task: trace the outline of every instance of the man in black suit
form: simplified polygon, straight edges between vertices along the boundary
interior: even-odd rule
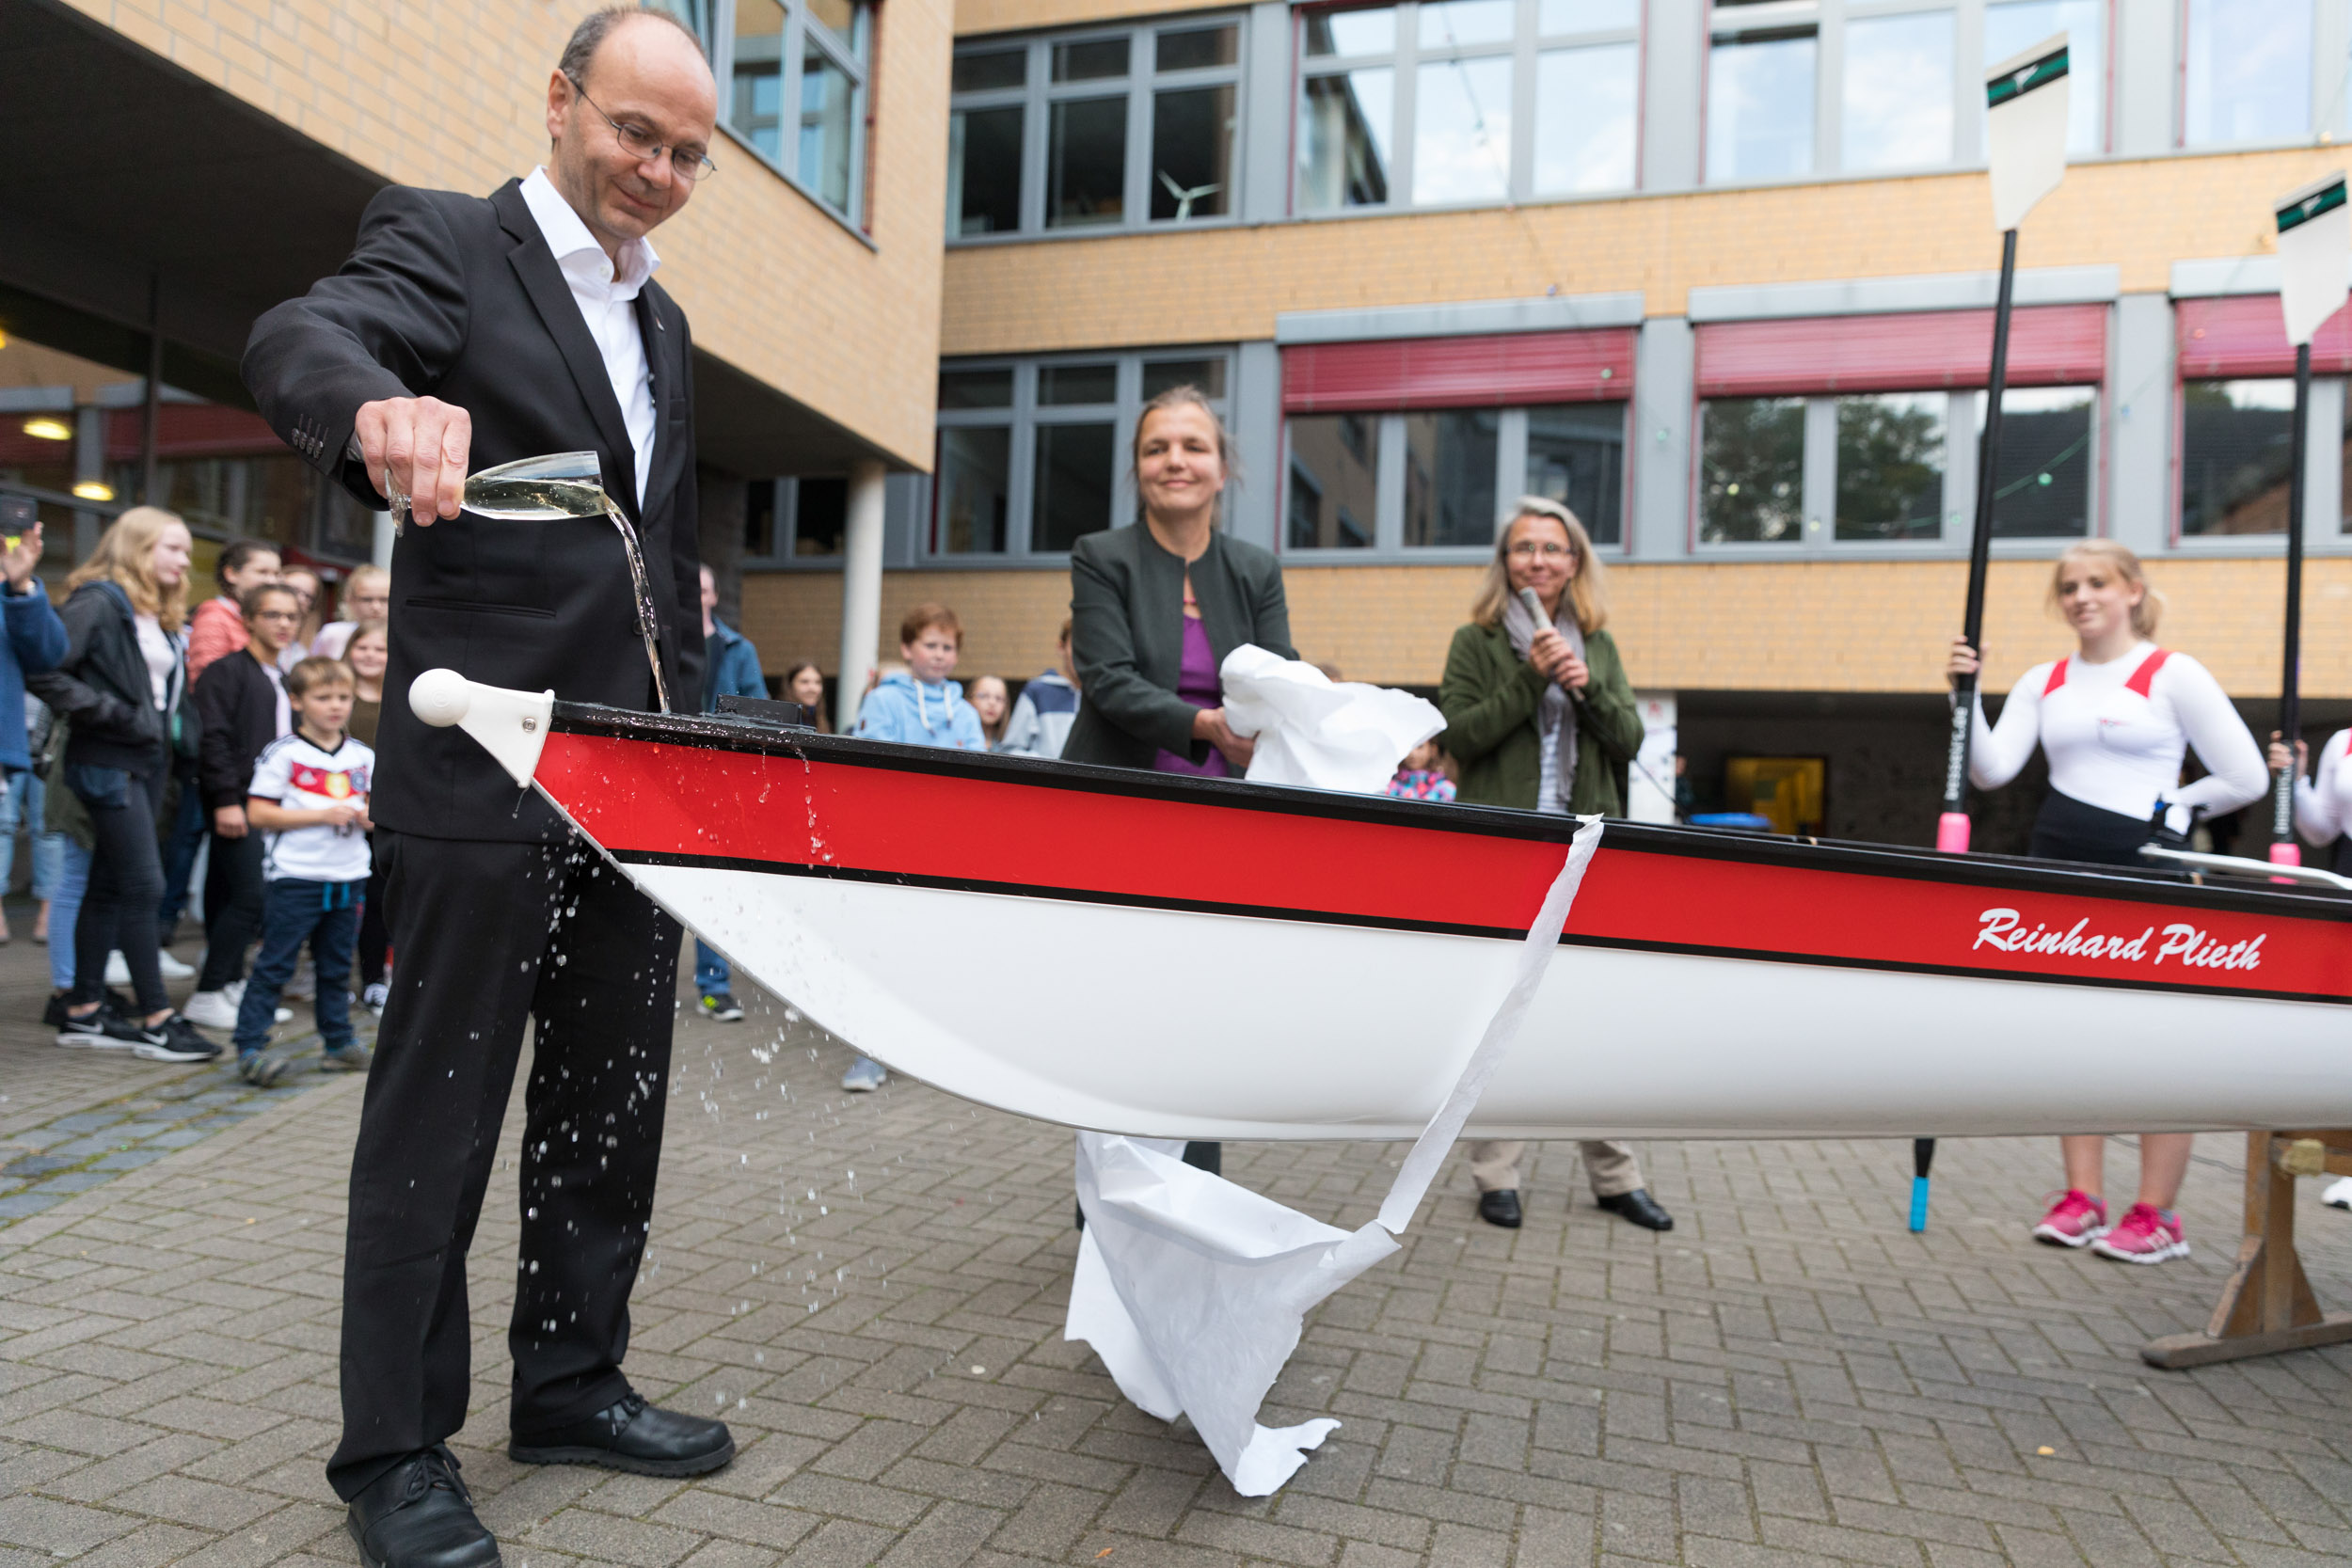
[[[367,1563],[394,1568],[465,1568],[500,1560],[444,1443],[465,1420],[469,1383],[466,1258],[492,1167],[526,1020],[536,1026],[520,1170],[522,1234],[511,1338],[513,1457],[682,1476],[718,1467],[735,1451],[724,1425],[647,1406],[623,1376],[628,1307],[652,1210],[674,1020],[679,927],[572,839],[552,808],[513,784],[461,731],[423,726],[403,699],[418,673],[440,665],[489,684],[644,710],[656,700],[619,532],[602,518],[517,524],[460,513],[469,470],[542,453],[596,450],[609,494],[635,519],[660,621],[659,656],[673,703],[697,712],[702,661],[690,341],[684,314],[655,282],[648,231],[684,206],[709,165],[717,90],[698,41],[662,13],[620,7],[581,23],[548,85],[548,165],[487,198],[389,187],[372,202],[344,267],[257,322],[243,370],[262,412],[292,446],[373,508],[405,491],[414,517],[394,548],[389,660],[373,808],[395,962],[352,1169],[342,1337],[342,1439],[327,1468]]]

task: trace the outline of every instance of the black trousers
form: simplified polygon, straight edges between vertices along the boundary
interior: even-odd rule
[[[510,1421],[519,1433],[572,1421],[623,1397],[629,1300],[653,1208],[675,1014],[680,927],[582,845],[547,847],[430,839],[378,830],[374,840],[398,964],[364,1099],[350,1188],[341,1361],[343,1433],[327,1478],[347,1501],[405,1455],[447,1439],[465,1422],[470,1378],[466,1259],[493,1166],[526,1021],[535,1029],[520,1164],[521,1246],[509,1343],[514,1364]]]
[[[262,932],[265,889],[263,867],[266,847],[261,831],[249,828],[242,837],[229,838],[211,833],[204,891],[204,908],[207,951],[197,990],[213,991],[245,976],[246,949]]]
[[[104,994],[104,971],[112,950],[123,951],[136,1005],[143,1017],[169,1007],[160,971],[158,934],[153,916],[164,884],[155,812],[165,773],[160,764],[151,771],[68,764],[65,782],[87,811],[95,841],[87,889],[72,937],[75,948],[75,984],[72,1000],[78,1005],[101,1000]]]
[[[389,940],[387,912],[387,879],[379,860],[367,887],[359,924],[356,954],[357,974],[362,989],[380,982],[385,978]],[[372,847],[375,841],[372,833],[370,839]]]

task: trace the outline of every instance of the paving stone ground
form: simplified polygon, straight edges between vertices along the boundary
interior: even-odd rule
[[[645,1394],[729,1419],[742,1449],[728,1470],[691,1483],[514,1465],[503,1456],[503,1331],[516,1250],[514,1169],[501,1164],[473,1255],[476,1398],[456,1449],[512,1568],[571,1565],[1207,1568],[1248,1562],[1326,1568],[2050,1564],[2235,1563],[2275,1568],[2352,1560],[2352,1347],[2168,1374],[2137,1360],[2145,1338],[2202,1324],[2233,1254],[2243,1139],[2203,1138],[2184,1204],[2195,1258],[2136,1270],[2033,1244],[2025,1232],[2058,1171],[2051,1140],[1946,1142],[1930,1232],[1907,1234],[1908,1146],[1865,1142],[1650,1144],[1649,1182],[1680,1223],[1657,1238],[1593,1210],[1567,1144],[1536,1153],[1526,1228],[1505,1234],[1474,1220],[1465,1170],[1450,1169],[1403,1249],[1314,1315],[1264,1418],[1344,1423],[1279,1496],[1236,1497],[1193,1435],[1126,1406],[1089,1352],[1059,1337],[1073,1252],[1070,1135],[902,1083],[867,1098],[841,1094],[842,1048],[763,1000],[744,1024],[681,1022],[651,1262],[637,1290],[630,1372]],[[321,1465],[336,1436],[336,1327],[345,1179],[362,1085],[347,1078],[247,1097],[209,1072],[56,1050],[39,1027],[40,952],[20,937],[0,958],[0,1165],[72,1155],[80,1189],[0,1225],[0,1567],[353,1563]],[[1374,1212],[1401,1145],[1229,1145],[1229,1176],[1349,1227]],[[2322,1299],[2352,1306],[2352,1215],[2323,1209],[2306,1181],[2297,1220]],[[2126,1140],[2110,1145],[2111,1189],[2127,1190],[2137,1162]]]

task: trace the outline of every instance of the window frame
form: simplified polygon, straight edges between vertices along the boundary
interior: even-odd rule
[[[1453,565],[1484,563],[1493,554],[1491,542],[1471,546],[1410,546],[1404,541],[1406,480],[1406,419],[1412,415],[1482,411],[1477,406],[1450,406],[1372,410],[1314,410],[1280,414],[1275,534],[1277,554],[1305,566],[1361,563]],[[1293,460],[1292,420],[1330,417],[1356,412],[1376,422],[1376,457],[1373,542],[1367,546],[1295,546],[1289,544],[1289,489]],[[1495,528],[1502,526],[1501,512],[1527,491],[1528,412],[1549,403],[1532,402],[1486,410],[1498,413]],[[1601,404],[1621,410],[1626,436],[1620,458],[1618,539],[1595,544],[1596,554],[1610,560],[1626,559],[1633,529],[1634,465],[1632,460],[1634,400],[1622,398],[1564,400],[1571,405]]]
[[[2174,16],[2173,150],[2196,155],[2226,154],[2272,148],[2297,148],[2311,145],[2313,137],[2352,130],[2352,95],[2340,91],[2345,71],[2344,24],[2340,0],[2312,0],[2312,36],[2305,50],[2311,64],[2307,122],[2303,135],[2267,140],[2190,142],[2189,128],[2192,8],[2199,0],[2175,0]],[[2332,124],[2327,112],[2331,99],[2337,100]],[[2338,46],[2331,50],[2323,46],[2331,40]]]
[[[710,0],[711,35],[706,46],[721,93],[718,130],[760,166],[778,176],[870,245],[868,155],[878,7],[876,0],[853,0],[855,37],[845,40],[819,21],[811,24],[807,0],[773,0],[786,13],[781,35],[778,118],[779,157],[771,158],[755,144],[750,132],[733,124],[737,0]],[[805,60],[811,44],[851,81],[849,159],[850,189],[848,208],[837,207],[797,170]]]
[[[771,552],[767,554],[753,554],[746,544],[739,550],[738,564],[743,570],[771,571],[810,569],[838,572],[843,566],[844,555],[838,551],[827,555],[796,555],[799,515],[799,490],[802,480],[840,479],[842,475],[814,473],[796,476],[781,476],[769,480],[751,480],[746,484],[773,484]]]
[[[1638,4],[1633,26],[1547,35],[1540,32],[1541,0],[1516,0],[1512,37],[1504,41],[1423,47],[1419,39],[1420,0],[1388,0],[1386,5],[1327,5],[1295,8],[1291,17],[1292,82],[1286,105],[1290,125],[1284,211],[1293,219],[1320,221],[1409,212],[1466,211],[1534,203],[1618,199],[1642,190],[1646,87],[1646,16],[1651,0]],[[1545,54],[1629,45],[1633,49],[1632,170],[1626,185],[1598,190],[1537,193],[1535,189],[1538,62]],[[1502,197],[1422,202],[1413,198],[1419,69],[1425,63],[1498,58],[1510,60],[1512,87],[1509,160]],[[1302,205],[1297,127],[1308,81],[1379,67],[1392,71],[1392,119],[1387,202],[1310,210]],[[1397,16],[1392,48],[1380,54],[1308,58],[1304,32],[1311,17],[1344,11],[1392,8]]]
[[[1249,121],[1248,98],[1248,13],[1246,8],[1162,15],[1144,20],[957,40],[955,53],[979,55],[1023,48],[1026,54],[1024,82],[1017,87],[949,92],[948,114],[1014,106],[1023,108],[1018,221],[1010,230],[965,235],[958,231],[960,214],[944,214],[946,246],[959,246],[1239,226],[1241,222]],[[1152,143],[1154,101],[1160,92],[1223,86],[1233,89],[1233,118],[1225,213],[1179,220],[1152,218]],[[1126,98],[1122,216],[1113,223],[1048,227],[1046,207],[1052,107],[1057,103],[1122,95]],[[1163,72],[1158,67],[1158,36],[1227,25],[1236,28],[1233,63]],[[1056,84],[1050,78],[1055,46],[1114,40],[1127,40],[1128,69],[1120,75]]]
[[[914,557],[921,568],[981,569],[1067,565],[1071,551],[1033,549],[1031,543],[1035,522],[1037,431],[1047,426],[1112,422],[1114,470],[1112,514],[1104,528],[1119,527],[1135,513],[1135,492],[1126,459],[1144,401],[1141,390],[1146,361],[1216,360],[1224,365],[1224,394],[1209,402],[1232,429],[1239,370],[1239,347],[1227,343],[1021,356],[989,356],[941,359],[939,372],[1010,371],[1013,397],[1006,408],[937,409],[933,467],[917,525]],[[937,548],[941,489],[938,483],[940,438],[947,429],[972,427],[1007,429],[1010,432],[1007,481],[1007,548],[1001,552],[952,552]],[[1104,365],[1114,365],[1115,395],[1111,404],[1041,405],[1038,396],[1041,371],[1054,367]],[[1229,478],[1224,526],[1230,531],[1234,482]]]

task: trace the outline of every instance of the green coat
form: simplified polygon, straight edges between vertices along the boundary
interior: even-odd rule
[[[1440,741],[1460,766],[1459,801],[1533,810],[1536,807],[1541,766],[1538,705],[1546,683],[1534,667],[1517,657],[1502,627],[1470,624],[1458,628],[1452,641],[1438,701],[1449,725]],[[1592,676],[1583,692],[1573,697],[1579,728],[1578,767],[1569,789],[1571,812],[1623,816],[1629,768],[1645,736],[1637,705],[1613,639],[1605,629],[1587,634],[1585,658]]]

